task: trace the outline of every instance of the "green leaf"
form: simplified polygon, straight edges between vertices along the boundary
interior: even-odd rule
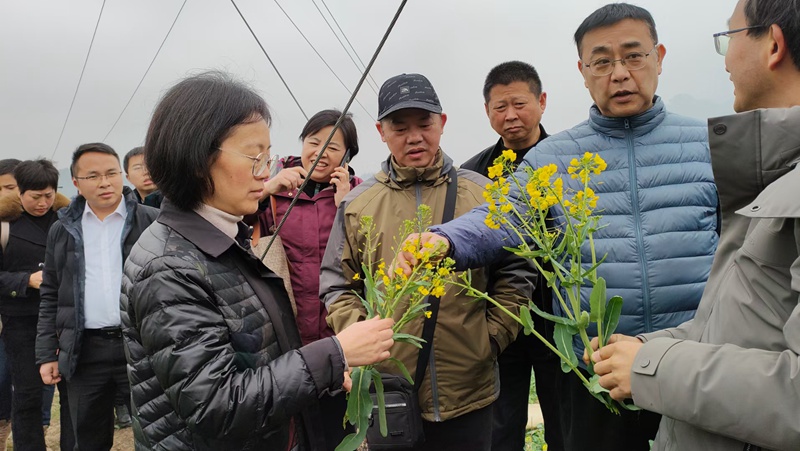
[[[573,348],[573,337],[577,331],[572,327],[556,322],[554,330],[554,338],[558,351],[569,359],[573,366],[578,367],[578,361]],[[566,373],[570,372],[572,368],[567,362],[562,361],[561,364],[562,371]]]
[[[619,296],[614,296],[609,300],[605,310],[603,338],[604,343],[600,343],[603,347],[607,344],[610,337],[614,332],[618,325],[623,303],[623,299]]]
[[[422,348],[422,344],[426,341],[419,337],[405,333],[395,333],[393,336],[393,341],[398,342],[410,344],[420,349]]]
[[[590,322],[596,322],[600,319],[604,318],[606,303],[606,282],[601,276],[594,285],[590,295]]]
[[[526,335],[530,335],[534,327],[532,318],[530,312],[531,311],[523,306],[520,309],[520,322],[523,327],[523,333]]]
[[[545,312],[540,309],[531,301],[529,304],[530,311],[531,310],[539,316],[545,319],[549,320],[558,324],[562,324],[568,326],[572,328],[576,328],[577,322],[569,318],[551,314]],[[577,330],[574,331],[577,333]]]
[[[395,364],[397,367],[408,381],[409,383],[414,384],[414,382],[408,370],[404,364],[399,360],[391,356],[388,360]]]
[[[361,390],[360,391],[360,386],[362,378],[362,367],[357,367],[352,369],[351,373],[352,387],[350,392],[347,396],[347,402],[346,415],[350,423],[354,425],[356,424],[359,416],[359,408],[361,404],[359,398]]]
[[[335,451],[353,451],[357,450],[364,441],[366,437],[367,432],[367,428],[361,428],[354,433],[348,434],[343,440],[335,449]]]
[[[373,382],[375,385],[375,390],[378,407],[380,432],[382,436],[386,437],[388,433],[385,405],[384,390],[380,372],[376,368],[371,370]]]

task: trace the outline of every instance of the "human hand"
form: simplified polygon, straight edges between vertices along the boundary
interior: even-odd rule
[[[592,359],[595,363],[594,368],[595,373],[600,375],[599,384],[610,391],[610,396],[617,401],[621,401],[632,397],[631,388],[631,375],[633,363],[636,355],[643,344],[639,341],[618,340],[615,343],[606,345],[592,355]]]
[[[344,372],[344,378],[343,385],[342,387],[345,391],[350,392],[352,388],[352,380],[350,376],[350,371],[348,370]]]
[[[42,271],[41,270],[39,271],[31,274],[29,278],[28,285],[30,287],[35,289],[39,289],[43,279],[42,275]]]
[[[608,344],[617,343],[615,342],[625,341],[639,343],[643,343],[638,338],[625,335],[621,334],[612,334],[608,341]],[[590,343],[593,352],[597,351],[599,347],[599,341],[598,337],[593,337]],[[583,360],[588,366],[589,362],[588,352],[585,348],[583,356]]]
[[[58,361],[53,361],[42,364],[39,369],[40,375],[44,384],[49,385],[54,385],[61,381],[61,376],[59,372],[58,365]]]
[[[390,357],[389,349],[394,344],[392,327],[395,321],[391,318],[381,319],[376,317],[371,319],[354,323],[343,330],[336,335],[348,364],[352,367],[363,366],[380,362]]]
[[[334,202],[337,208],[343,199],[350,191],[350,175],[346,163],[342,168],[342,166],[335,168],[331,176],[331,183],[335,188]]]
[[[427,243],[433,244],[432,250],[436,251],[437,255],[433,255],[434,259],[444,258],[449,253],[450,247],[449,240],[442,236],[431,232],[424,232],[420,234],[410,234],[399,247],[402,249],[409,242],[419,238],[421,247]],[[402,250],[397,255],[391,269],[393,273],[396,267],[401,269],[405,275],[410,276],[414,267],[419,263],[412,253]]]
[[[265,189],[264,198],[270,195],[290,191],[298,188],[302,184],[303,180],[307,175],[307,171],[301,166],[283,169],[274,176],[268,179],[264,183]]]

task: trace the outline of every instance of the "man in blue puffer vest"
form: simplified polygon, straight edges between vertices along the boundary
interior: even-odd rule
[[[625,301],[618,331],[630,335],[673,327],[693,317],[707,280],[718,239],[717,196],[711,168],[706,126],[700,121],[668,113],[662,100],[655,93],[666,50],[658,41],[653,18],[648,11],[632,5],[620,3],[603,6],[585,19],[574,35],[579,53],[578,67],[594,102],[588,120],[548,138],[527,154],[522,164],[537,167],[553,163],[565,174],[571,160],[588,152],[598,153],[608,164],[607,170],[594,178],[605,227],[595,234],[596,253],[607,258],[598,273],[608,282],[608,296],[621,295]],[[649,412],[624,412],[620,417],[613,414],[591,396],[574,373],[565,374],[561,384],[562,430],[566,450],[647,450],[658,428],[659,416]],[[491,230],[484,223],[488,207],[484,205],[453,221],[433,228],[426,238],[449,244],[449,252],[461,268],[482,266],[491,263],[506,252],[502,247],[518,245],[517,237],[508,229]],[[566,187],[579,190],[578,181],[566,177]],[[583,307],[588,309],[588,290],[582,293]],[[576,350],[582,355],[582,347],[576,342]],[[526,178],[521,169],[516,176]]]

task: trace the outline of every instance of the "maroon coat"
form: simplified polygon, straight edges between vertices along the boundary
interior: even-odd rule
[[[319,281],[321,264],[337,209],[335,205],[333,188],[329,187],[317,193],[313,198],[302,192],[279,233],[284,245],[291,269],[291,283],[297,310],[296,322],[304,345],[325,337],[333,336],[334,332],[326,323],[327,311],[319,296]],[[276,218],[279,223],[293,198],[298,194],[296,190],[275,195],[276,205]],[[270,206],[259,217],[262,236],[272,234],[273,218]],[[301,166],[300,157],[289,157],[284,160],[284,168]],[[351,175],[351,189],[364,181],[357,177]]]

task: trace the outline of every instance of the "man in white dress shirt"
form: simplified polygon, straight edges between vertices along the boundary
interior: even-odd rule
[[[59,211],[59,219],[49,231],[45,261],[36,347],[36,356],[44,384],[55,384],[63,378],[67,381],[73,427],[78,450],[109,450],[113,443],[115,391],[130,392],[122,337],[119,301],[123,263],[133,245],[157,215],[157,210],[138,204],[136,197],[129,188],[123,188],[122,173],[117,152],[101,142],[81,145],[73,154],[71,169],[72,181],[80,193],[68,207]]]

